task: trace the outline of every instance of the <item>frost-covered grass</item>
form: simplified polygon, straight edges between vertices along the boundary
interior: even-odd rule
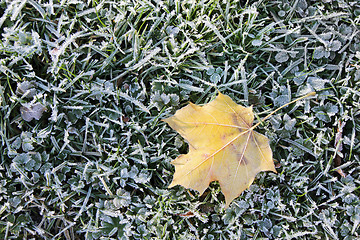
[[[0,130],[1,152],[0,175],[0,239],[290,239],[358,239],[360,234],[360,136],[360,104],[360,3],[355,0],[209,1],[83,0],[0,0]],[[277,107],[311,91],[317,91],[317,96],[286,107],[257,129],[270,138],[278,174],[260,173],[253,184],[225,210],[224,198],[217,183],[213,183],[203,195],[181,187],[167,188],[172,178],[174,169],[170,161],[187,150],[187,145],[181,137],[160,120],[169,116],[190,101],[199,104],[206,103],[215,97],[217,90],[229,95],[239,104],[253,106],[258,120]]]

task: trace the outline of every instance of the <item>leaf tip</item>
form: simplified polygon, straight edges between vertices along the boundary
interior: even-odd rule
[[[170,123],[169,122],[172,117],[171,115],[170,117],[164,118],[159,121],[161,121],[166,123]]]
[[[174,184],[173,180],[167,188],[171,188],[175,186],[176,185],[178,184]]]

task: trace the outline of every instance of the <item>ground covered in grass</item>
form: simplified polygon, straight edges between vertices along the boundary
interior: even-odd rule
[[[360,234],[360,141],[359,101],[360,97],[360,3],[356,0],[207,1],[87,0],[0,0],[0,134],[1,152],[0,175],[0,239],[278,239],[358,239]],[[256,129],[270,138],[278,173],[260,173],[253,184],[225,210],[224,198],[217,183],[213,183],[203,195],[181,187],[167,188],[172,179],[174,168],[170,162],[189,147],[180,136],[160,120],[172,114],[190,101],[199,104],[207,103],[216,96],[218,90],[228,95],[239,104],[253,106],[258,120],[281,105],[309,92],[316,91],[317,96],[293,104],[277,113]]]

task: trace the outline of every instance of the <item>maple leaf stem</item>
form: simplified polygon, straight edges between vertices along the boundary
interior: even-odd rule
[[[267,119],[273,115],[275,113],[281,109],[291,104],[308,97],[311,96],[313,96],[317,93],[315,92],[311,92],[307,94],[294,100],[283,105],[273,111],[266,116],[259,122],[249,129],[249,131],[253,130],[254,129]]]

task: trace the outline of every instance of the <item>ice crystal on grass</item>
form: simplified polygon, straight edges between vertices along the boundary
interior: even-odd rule
[[[165,106],[177,106],[179,103],[179,96],[175,94],[170,94],[168,95],[164,93],[159,94],[161,93],[158,91],[156,91],[151,97],[151,101],[156,107],[159,111]]]
[[[285,52],[280,52],[275,55],[275,60],[280,63],[283,63],[288,61],[289,59],[289,57],[287,53]]]

